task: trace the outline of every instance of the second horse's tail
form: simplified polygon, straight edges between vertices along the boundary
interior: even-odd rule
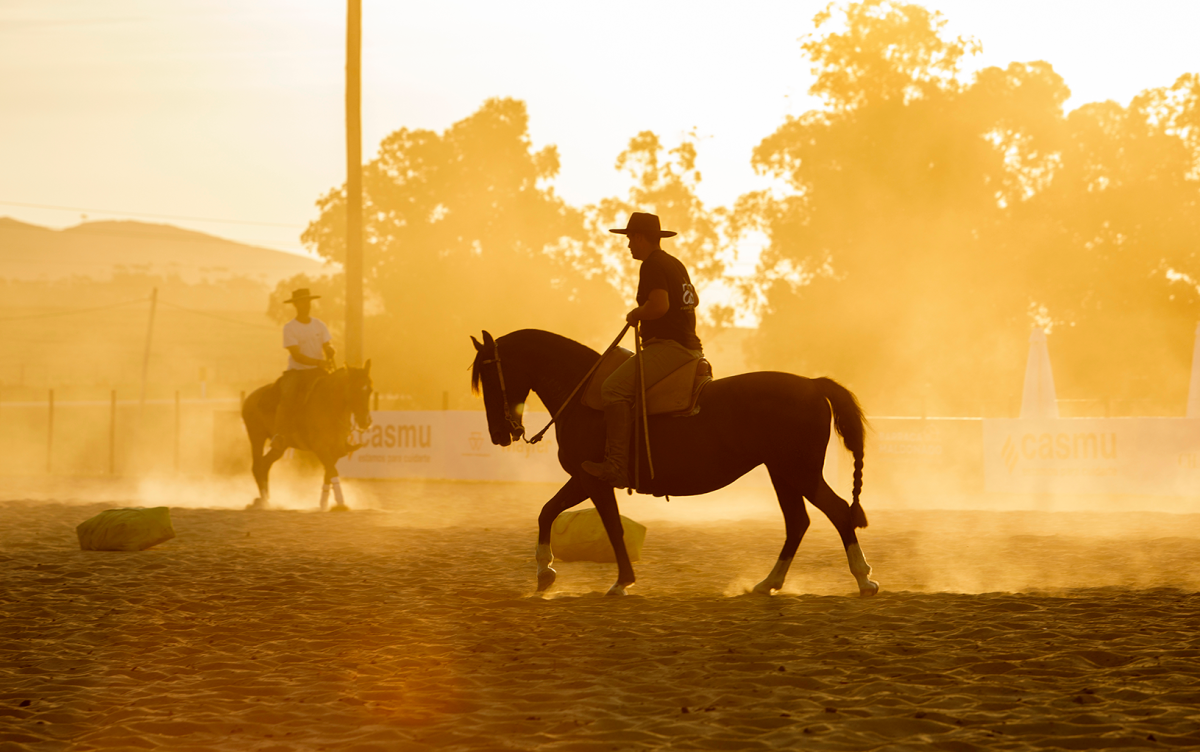
[[[828,401],[831,405],[835,430],[842,438],[845,448],[853,454],[854,464],[851,512],[855,528],[865,528],[869,524],[860,502],[864,451],[864,443],[866,422],[861,406],[853,393],[832,379],[822,377],[813,380],[818,390]]]

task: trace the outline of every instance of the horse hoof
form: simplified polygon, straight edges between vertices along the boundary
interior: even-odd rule
[[[336,504],[329,510],[332,512],[347,512],[351,510],[347,505],[343,504]]]
[[[607,591],[606,596],[623,596],[627,595],[627,587],[631,587],[633,583],[626,584],[618,582],[616,583]]]
[[[860,597],[871,597],[877,595],[879,591],[879,584],[876,582],[868,580],[868,585],[865,587],[860,587]]]
[[[752,590],[752,593],[764,595],[771,595],[780,588],[771,587],[772,586],[765,581],[757,584]]]
[[[269,509],[269,503],[260,497],[255,499],[244,508],[247,510],[265,510]]]
[[[553,568],[548,568],[538,572],[537,579],[538,581],[537,592],[543,592],[549,589],[556,581],[556,572]]]

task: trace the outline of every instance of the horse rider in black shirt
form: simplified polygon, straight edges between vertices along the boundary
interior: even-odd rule
[[[611,233],[627,235],[629,250],[633,258],[641,262],[636,299],[638,305],[625,316],[628,323],[641,322],[642,356],[645,384],[649,387],[673,371],[702,355],[702,345],[696,333],[696,314],[698,296],[684,265],[661,248],[660,239],[675,236],[675,232],[661,230],[659,216],[635,211],[624,229],[610,229]],[[585,461],[581,465],[585,471],[618,488],[628,486],[628,458],[636,383],[636,359],[630,357],[602,385],[601,395],[606,421],[606,451],[603,463]]]

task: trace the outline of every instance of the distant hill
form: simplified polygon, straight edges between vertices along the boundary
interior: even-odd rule
[[[19,280],[51,280],[79,276],[103,280],[121,269],[155,275],[177,275],[188,283],[238,276],[252,278],[273,286],[278,281],[300,273],[320,274],[327,268],[320,262],[293,254],[239,243],[169,225],[129,221],[95,221],[60,230],[25,223],[0,216],[0,279]]]

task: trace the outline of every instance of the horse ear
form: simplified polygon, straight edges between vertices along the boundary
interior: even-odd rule
[[[483,330],[483,335],[484,339],[483,342],[484,346],[494,345],[494,340],[491,334],[485,330]]]
[[[472,335],[470,338],[477,352],[483,350],[483,345],[477,340]]]
[[[369,358],[364,365],[364,372],[368,375],[370,374],[371,366],[371,361]]]

